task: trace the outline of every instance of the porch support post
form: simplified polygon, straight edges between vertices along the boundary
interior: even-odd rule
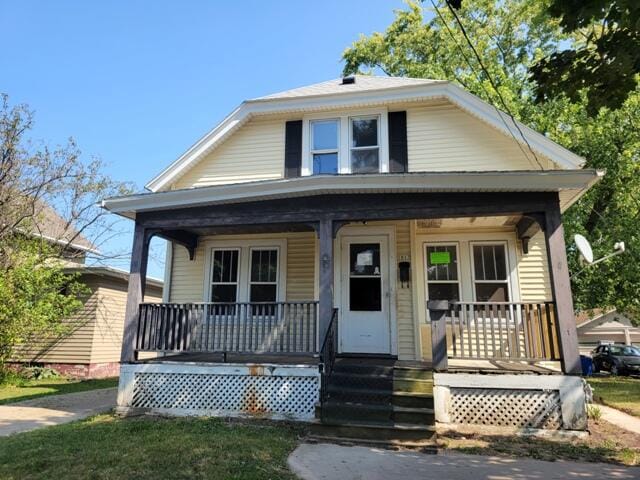
[[[142,302],[144,298],[149,244],[151,233],[143,227],[140,223],[136,222],[134,231],[127,299],[125,315],[123,339],[121,353],[121,363],[129,363],[135,361],[135,347],[139,310],[139,306]]]
[[[545,236],[548,255],[549,270],[553,296],[556,309],[558,334],[560,342],[562,371],[566,374],[581,375],[581,366],[578,347],[577,330],[574,315],[570,279],[566,254],[563,225],[562,224],[559,202],[547,208],[545,215]]]
[[[446,300],[431,300],[427,302],[427,306],[431,323],[432,357],[432,366],[435,371],[447,371],[448,365],[446,338],[446,315],[449,308],[449,302]]]
[[[334,242],[333,221],[330,219],[321,219],[318,226],[319,250],[319,330],[320,347],[322,345],[332,317],[334,301],[333,296],[334,268]]]

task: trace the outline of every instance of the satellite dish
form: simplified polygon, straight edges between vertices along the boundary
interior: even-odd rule
[[[574,237],[574,241],[582,258],[586,261],[587,264],[592,264],[594,259],[593,258],[593,252],[591,247],[587,239],[583,235],[577,234]]]

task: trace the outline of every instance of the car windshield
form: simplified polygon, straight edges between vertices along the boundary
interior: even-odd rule
[[[626,356],[640,356],[640,349],[632,346],[611,346],[610,349],[611,354],[615,355]]]

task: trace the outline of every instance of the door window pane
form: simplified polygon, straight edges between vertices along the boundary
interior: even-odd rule
[[[380,243],[363,243],[359,244],[353,243],[349,247],[350,262],[349,281],[349,307],[351,311],[382,311],[382,282],[380,256]]]
[[[369,276],[373,275],[377,276],[381,276],[380,263],[380,244],[376,243],[364,244],[354,244],[350,244],[350,276]]]

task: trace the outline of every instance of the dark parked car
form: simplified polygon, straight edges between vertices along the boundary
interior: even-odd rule
[[[596,348],[592,353],[593,364],[595,373],[602,370],[608,371],[613,375],[640,375],[640,349],[634,346],[620,345],[602,345]]]

